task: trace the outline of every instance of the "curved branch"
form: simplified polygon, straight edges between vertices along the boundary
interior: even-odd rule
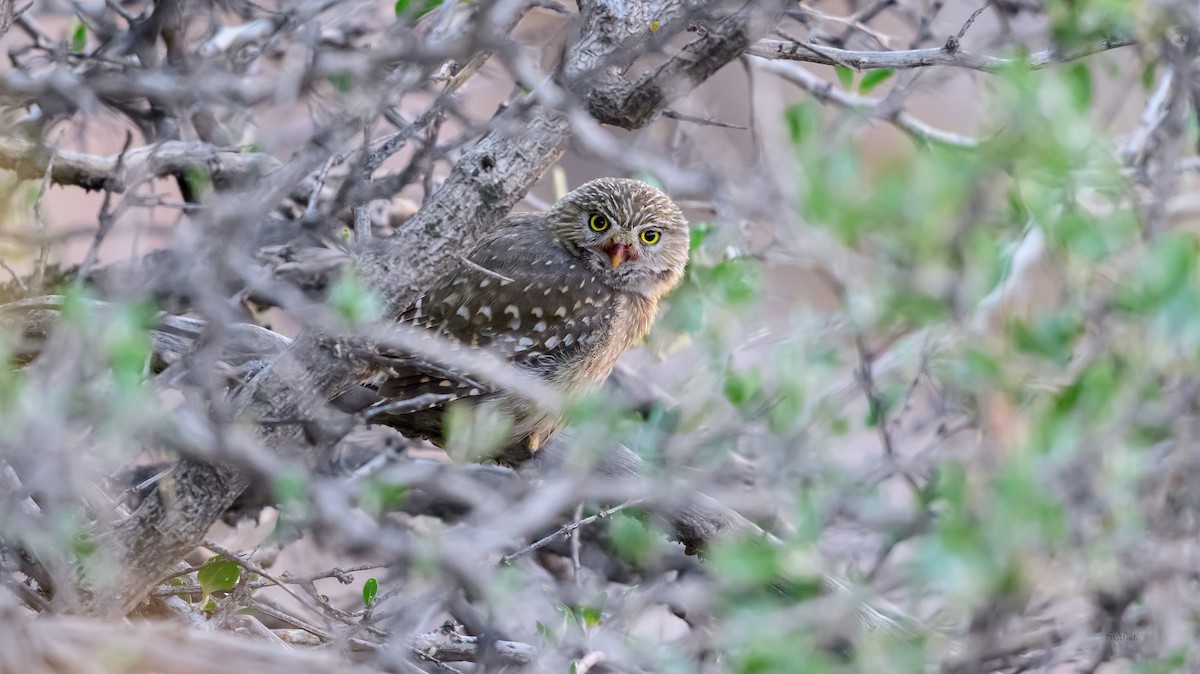
[[[822,102],[829,102],[843,108],[888,121],[918,141],[968,149],[976,148],[980,143],[979,139],[935,128],[903,111],[887,113],[884,106],[884,100],[856,95],[842,89],[801,67],[797,64],[770,61],[759,64],[763,69],[788,81],[811,93]]]

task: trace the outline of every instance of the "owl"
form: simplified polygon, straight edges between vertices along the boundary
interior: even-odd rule
[[[483,351],[547,383],[565,405],[606,380],[621,353],[644,338],[655,319],[659,301],[681,281],[689,254],[689,227],[679,208],[661,191],[638,180],[602,178],[577,187],[546,211],[509,215],[462,260],[457,260],[397,318],[402,324],[423,330],[466,352]],[[530,456],[562,423],[561,412],[546,411],[516,391],[505,390],[459,368],[434,365],[429,359],[400,356],[390,359],[387,371],[376,382],[378,397],[374,420],[441,444],[446,410],[451,405],[492,405],[511,418],[511,435],[499,462],[512,464]]]

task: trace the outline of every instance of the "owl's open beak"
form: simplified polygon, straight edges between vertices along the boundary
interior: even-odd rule
[[[610,257],[612,265],[614,269],[627,259],[629,255],[629,247],[626,243],[609,242],[603,249],[604,253]]]
[[[604,248],[604,252],[612,262],[612,269],[617,269],[617,266],[624,261],[629,259],[629,247],[628,243],[619,243],[615,241],[609,241]]]

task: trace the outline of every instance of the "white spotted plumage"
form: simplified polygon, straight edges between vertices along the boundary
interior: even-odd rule
[[[511,215],[469,253],[469,263],[453,266],[399,317],[400,321],[425,328],[451,343],[486,350],[551,381],[568,399],[602,382],[620,354],[644,335],[655,317],[658,300],[680,280],[687,257],[688,231],[686,220],[667,196],[642,182],[629,180],[603,179],[584,184],[543,213]],[[379,384],[378,393],[387,398],[411,399],[431,391],[454,389],[455,396],[498,402],[514,419],[512,443],[536,448],[562,421],[539,410],[524,399],[455,369],[454,365],[398,356],[392,366],[393,376]],[[440,441],[442,405],[384,420],[402,430]],[[618,240],[630,250],[629,258],[617,267],[602,257],[602,244]],[[602,237],[585,226],[588,215],[602,213],[613,225]],[[638,231],[654,227],[663,234],[657,246],[643,246],[638,240]]]

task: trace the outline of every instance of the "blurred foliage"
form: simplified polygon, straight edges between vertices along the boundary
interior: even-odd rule
[[[357,274],[349,271],[339,276],[330,289],[328,302],[332,309],[351,327],[363,325],[379,319],[383,312],[383,303],[376,293],[369,288]]]
[[[796,292],[764,283],[762,262],[717,237],[708,222],[694,225],[692,264],[652,342],[698,349],[707,364],[686,386],[721,394],[687,398],[681,432],[696,430],[687,418],[736,419],[740,440],[723,433],[692,435],[679,463],[705,466],[715,474],[729,469],[728,450],[750,457],[759,469],[752,491],[769,491],[784,503],[777,514],[795,527],[778,549],[741,540],[710,551],[708,562],[721,590],[715,597],[735,672],[860,671],[869,663],[889,662],[888,671],[929,671],[925,643],[872,636],[859,644],[855,663],[822,657],[799,663],[794,654],[822,646],[802,624],[820,588],[817,541],[888,515],[880,540],[905,550],[881,569],[855,559],[839,566],[860,582],[883,572],[907,609],[936,602],[940,614],[1019,616],[1033,596],[1065,578],[1085,594],[1112,590],[1137,572],[1123,565],[1132,551],[1161,543],[1146,494],[1156,456],[1188,440],[1176,434],[1181,423],[1191,428],[1196,403],[1178,388],[1193,389],[1200,349],[1200,243],[1192,230],[1149,235],[1130,197],[1129,176],[1114,153],[1120,142],[1097,123],[1097,63],[1086,59],[1038,71],[1019,61],[988,79],[982,144],[969,152],[928,141],[879,163],[856,139],[854,114],[827,115],[817,101],[790,107],[784,119],[795,155],[797,210],[805,226],[826,233],[865,264],[841,278],[837,306],[783,317],[772,313],[770,295]],[[1146,27],[1143,3],[1121,0],[1083,2],[1046,1],[1056,46],[1064,51]],[[1057,284],[1037,293],[1045,308],[1004,314],[998,330],[990,332],[978,316],[1015,273],[1014,253],[1034,235],[1042,236]],[[870,382],[875,403],[858,415],[826,397],[858,355],[856,339],[901,362]],[[905,486],[898,468],[887,475],[887,490],[861,466],[879,459],[840,456],[848,441],[882,444],[881,435],[891,435],[919,487]],[[791,332],[757,361],[738,357],[750,327],[771,319]],[[867,94],[894,74],[836,67],[839,85]],[[940,408],[932,437],[903,432],[912,407]],[[1175,671],[1195,662],[1178,654],[1136,671]],[[1158,75],[1150,60],[1141,75],[1148,90]],[[804,248],[804,230],[781,234]],[[971,429],[955,439],[946,428]]]

